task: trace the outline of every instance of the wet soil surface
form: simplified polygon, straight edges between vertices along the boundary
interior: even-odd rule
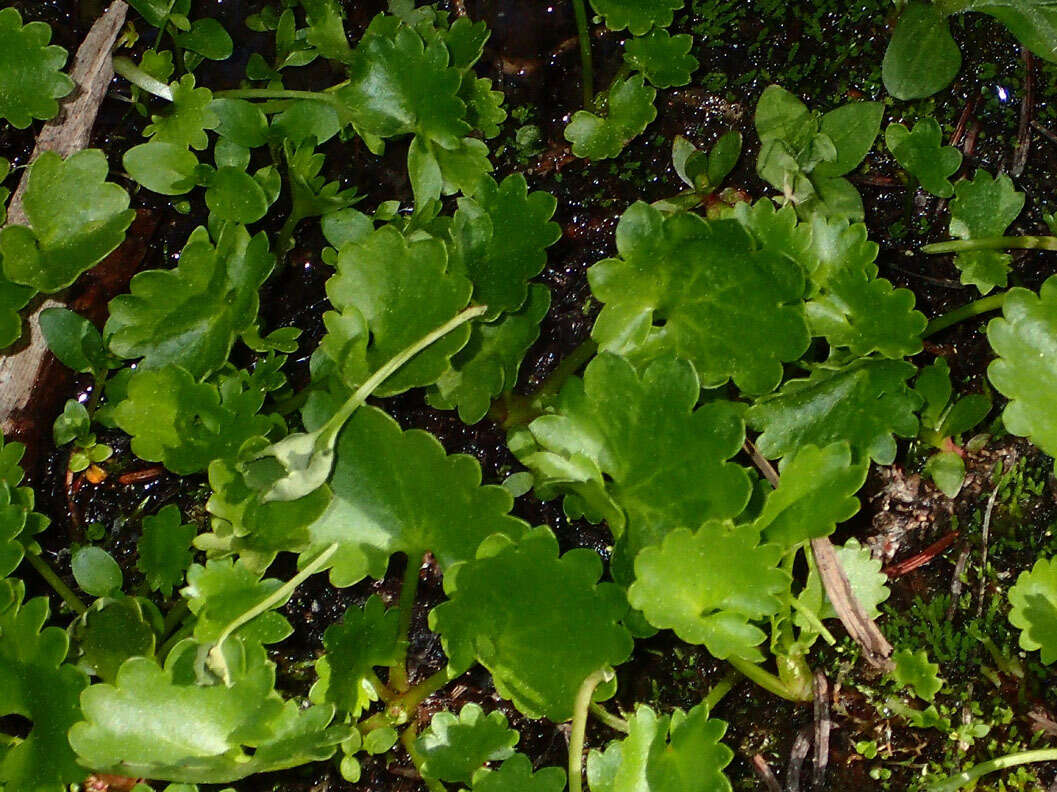
[[[954,26],[967,61],[956,84],[932,99],[907,106],[884,98],[879,71],[893,6],[885,0],[854,3],[694,0],[678,16],[672,32],[692,32],[700,67],[691,86],[658,92],[658,120],[615,161],[588,163],[571,157],[561,132],[582,98],[572,5],[511,0],[466,0],[458,6],[493,30],[479,71],[503,90],[512,116],[498,142],[496,177],[524,170],[532,187],[554,193],[563,234],[539,280],[553,292],[552,308],[521,372],[518,390],[529,393],[588,334],[596,311],[584,274],[591,264],[614,253],[614,230],[621,212],[635,200],[657,200],[682,189],[670,164],[671,140],[679,133],[704,148],[732,127],[744,132],[747,150],[728,183],[756,198],[769,192],[754,174],[753,108],[763,87],[777,81],[823,111],[855,98],[885,99],[887,123],[934,113],[966,155],[962,172],[1009,170],[1017,137],[1026,67],[1011,37],[987,18],[971,14]],[[956,535],[935,559],[894,578],[882,628],[934,645],[949,681],[943,705],[956,722],[993,719],[990,738],[970,744],[937,730],[914,729],[884,706],[884,683],[862,666],[847,639],[818,653],[818,667],[829,676],[833,731],[828,767],[814,789],[911,789],[924,768],[981,761],[1049,717],[1056,704],[1041,670],[1020,681],[999,667],[989,679],[980,670],[998,666],[977,643],[960,645],[956,634],[971,624],[990,633],[998,647],[1016,654],[1000,609],[1003,587],[1054,541],[1049,530],[1055,518],[1051,462],[1022,441],[996,439],[966,460],[971,475],[957,500],[948,499],[920,476],[921,455],[903,447],[899,465],[874,469],[862,496],[863,510],[836,538],[858,537],[890,565],[913,556],[944,536]],[[156,474],[132,457],[120,432],[101,437],[117,450],[108,479],[98,486],[66,479],[66,457],[50,445],[50,424],[63,402],[87,384],[56,369],[19,434],[31,446],[29,477],[54,525],[42,538],[60,570],[69,571],[63,549],[96,523],[133,586],[138,517],[177,502],[187,518],[205,522],[203,478]],[[920,244],[946,238],[946,203],[909,190],[898,167],[879,145],[853,178],[863,195],[871,238],[881,244],[880,274],[915,293],[919,308],[930,317],[974,299],[949,260],[916,253]],[[726,741],[736,752],[728,773],[737,790],[763,789],[752,766],[757,754],[785,784],[793,742],[814,717],[811,706],[793,706],[742,680],[714,712],[730,724]],[[307,360],[321,335],[329,267],[320,260],[320,233],[306,222],[287,267],[262,289],[262,332],[293,325],[305,332],[286,369],[296,389],[308,383]],[[284,694],[305,696],[324,628],[375,591],[395,603],[405,561],[397,557],[386,579],[338,591],[318,576],[303,584],[284,609],[296,633],[272,650]],[[70,292],[78,308],[101,322],[107,301],[136,270],[168,266],[201,215],[180,215],[162,200],[141,191],[132,197],[140,216],[125,247]],[[621,708],[647,701],[663,708],[694,706],[724,672],[706,653],[663,634],[639,642],[632,660],[619,670]],[[468,453],[481,462],[485,482],[498,482],[518,467],[499,428],[487,419],[470,427],[411,393],[383,403],[402,426],[430,430],[451,453]],[[244,792],[417,792],[425,789],[406,761],[366,760],[360,783],[347,784],[332,765],[321,764],[234,785]],[[471,672],[426,702],[420,718],[472,701],[503,710],[522,736],[519,746],[538,766],[566,764],[566,729],[526,719],[496,695],[485,672]],[[411,200],[401,146],[378,159],[352,144],[329,144],[328,176],[367,193],[363,208],[391,199]],[[236,86],[251,51],[269,55],[269,39],[240,24],[261,3],[248,0],[197,1],[197,15],[220,18],[238,42],[232,60],[199,68],[199,81],[215,89]],[[966,322],[932,339],[916,363],[946,358],[958,392],[984,391],[990,352],[980,323]],[[1044,233],[1057,145],[1036,133],[1018,187],[1028,194],[1027,206],[1013,233]],[[120,152],[139,139],[146,122],[123,100],[128,86],[116,79],[93,136],[120,175]],[[530,494],[517,499],[516,513],[531,523],[551,525],[564,548],[591,547],[605,555],[609,537],[605,527],[566,519],[558,502],[542,503]],[[91,0],[27,0],[13,3],[27,18],[51,22],[57,42],[73,52],[99,9]],[[443,598],[437,569],[426,564],[413,629],[412,678],[423,678],[444,665],[440,642],[426,628],[426,612]],[[1050,106],[1057,70],[1035,62],[1036,98],[1028,112],[1042,125],[1057,128],[1057,108]],[[597,28],[593,43],[600,90],[619,68],[622,37]],[[1016,256],[1011,283],[1034,288],[1057,269],[1057,262],[1038,252]],[[0,155],[25,165],[34,131],[0,131]],[[355,40],[382,3],[346,0],[349,33]],[[987,501],[1004,486],[989,525],[991,562],[981,577],[981,537]],[[335,74],[301,69],[290,87],[320,88],[335,81]],[[518,148],[514,132],[526,123],[541,129],[538,150]],[[617,734],[593,724],[588,743],[598,747]],[[960,562],[967,581],[952,594]],[[1051,783],[1053,773],[1043,770],[1035,783]]]

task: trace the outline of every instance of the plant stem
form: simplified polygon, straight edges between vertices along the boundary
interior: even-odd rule
[[[423,700],[442,688],[454,678],[449,675],[448,667],[445,667],[411,688],[401,697],[397,701],[405,713],[410,716]]]
[[[116,73],[122,76],[134,85],[152,94],[168,101],[173,101],[173,96],[169,86],[153,77],[127,58],[120,56],[112,58],[113,68]]]
[[[816,613],[799,601],[797,597],[790,596],[789,603],[792,608],[803,616],[813,630],[820,635],[830,646],[835,645],[836,641],[834,637],[823,624]]]
[[[155,655],[159,663],[163,664],[168,655],[177,643],[192,634],[194,627],[192,621],[182,625],[179,629],[166,639],[162,645],[156,650]]]
[[[301,583],[322,568],[338,549],[338,543],[334,543],[325,549],[309,564],[296,575],[258,603],[231,621],[224,629],[209,652],[209,656],[223,672],[222,675],[228,683],[228,671],[222,651],[223,644],[232,633],[250,621],[286,600]]]
[[[1019,752],[1010,754],[987,761],[932,785],[928,786],[928,792],[954,792],[984,776],[993,772],[1025,764],[1052,761],[1057,761],[1057,749],[1050,748]]]
[[[630,729],[628,722],[624,719],[612,714],[606,710],[596,702],[591,702],[589,709],[590,713],[603,723],[612,729],[627,734]]]
[[[27,552],[24,557],[60,597],[68,607],[79,615],[83,615],[87,612],[87,608],[77,595],[68,587],[48,564],[36,554]]]
[[[308,99],[332,104],[335,102],[330,95],[321,92],[285,89],[272,89],[262,88],[260,89],[233,89],[217,91],[213,94],[214,98],[262,99],[266,100],[289,99]]]
[[[1004,302],[1006,293],[1002,292],[977,300],[933,319],[929,321],[923,334],[923,338],[929,337],[957,323],[985,313],[1001,309]]]
[[[407,652],[410,642],[410,630],[421,568],[422,558],[408,555],[398,606],[398,635],[402,643],[402,647],[397,662],[391,667],[390,680],[390,686],[395,690],[402,693],[408,690],[408,682],[406,665],[407,659]]]
[[[576,695],[569,742],[568,777],[569,792],[582,792],[583,755],[587,717],[595,688],[604,681],[608,681],[613,678],[613,670],[601,669],[588,676],[581,685]]]
[[[798,703],[811,700],[810,697],[804,698],[795,694],[779,677],[766,671],[756,664],[737,657],[730,657],[726,661],[741,674],[770,692],[784,699]]]
[[[168,637],[180,624],[189,612],[188,600],[181,598],[179,602],[173,606],[165,618],[161,635],[163,639]]]
[[[594,96],[594,78],[589,28],[584,0],[572,0],[576,19],[581,61],[584,103],[584,108],[590,110],[593,104]]]
[[[921,251],[927,254],[933,254],[954,253],[979,250],[1032,249],[1057,251],[1057,236],[1000,236],[963,240],[952,240],[922,246]]]
[[[737,676],[737,671],[731,670],[717,683],[712,687],[702,702],[705,706],[707,712],[710,714],[723,698],[732,688]]]
[[[556,396],[569,378],[577,373],[597,352],[597,343],[589,338],[576,347],[569,355],[565,357],[535,392],[529,395],[515,394],[508,392],[494,404],[489,416],[505,429],[529,424],[533,420],[543,414],[541,403]]]

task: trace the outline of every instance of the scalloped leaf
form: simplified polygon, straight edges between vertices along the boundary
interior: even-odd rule
[[[272,578],[262,579],[261,575],[242,560],[227,559],[210,560],[204,565],[192,564],[187,573],[187,584],[180,592],[197,620],[194,625],[194,637],[200,644],[207,644],[217,640],[230,623],[273,594],[283,585],[282,581]],[[273,604],[269,610],[257,616],[236,630],[234,634],[249,642],[263,644],[277,643],[290,635],[293,629],[287,620],[274,610],[285,604],[284,600]]]
[[[172,95],[172,106],[165,115],[152,115],[152,122],[144,131],[144,135],[151,138],[153,143],[165,143],[184,148],[199,150],[205,149],[210,144],[205,130],[215,129],[220,123],[220,119],[211,106],[213,100],[212,91],[204,87],[195,87],[195,79],[193,74],[185,74],[179,81],[171,83],[169,87]]]
[[[519,368],[526,352],[539,337],[540,323],[550,307],[550,292],[544,285],[532,284],[525,304],[518,312],[506,314],[493,323],[473,323],[469,341],[451,360],[451,368],[440,377],[426,394],[429,405],[443,409],[457,408],[461,421],[470,424],[478,422],[487,414],[494,397],[514,386],[517,381]]]
[[[757,646],[766,639],[765,633],[750,622],[776,614],[783,605],[779,595],[788,590],[789,575],[777,566],[785,548],[777,544],[762,544],[759,530],[750,525],[735,525],[729,521],[707,520],[695,533],[683,528],[669,533],[661,544],[644,548],[635,559],[635,580],[627,592],[631,605],[642,612],[649,623],[659,629],[673,629],[679,637],[687,642],[704,646],[719,659],[734,657],[760,663],[764,658]]]
[[[912,437],[918,433],[918,420],[914,412],[920,407],[921,397],[907,387],[906,381],[916,373],[916,368],[908,362],[873,358],[862,358],[846,364],[828,363],[817,366],[806,379],[790,380],[775,394],[761,398],[746,413],[747,424],[762,432],[756,443],[761,453],[771,459],[782,457],[808,444],[824,447],[834,442],[847,441],[856,455],[865,455],[880,464],[889,464],[895,459],[896,445],[893,435]]]
[[[595,12],[605,18],[606,27],[613,31],[628,29],[631,34],[640,36],[648,32],[651,27],[666,27],[672,23],[675,11],[683,7],[685,0],[591,0],[591,5]]]
[[[166,597],[171,596],[173,588],[182,582],[192,560],[190,548],[197,531],[195,525],[181,522],[180,508],[174,504],[167,504],[155,514],[144,517],[141,537],[137,544],[138,558],[136,566],[145,575],[148,585],[155,591],[159,591]]]
[[[923,649],[913,652],[908,649],[900,649],[893,654],[892,659],[894,667],[891,672],[892,679],[901,686],[913,688],[915,695],[925,701],[931,702],[942,687],[944,681],[938,676],[939,664],[929,662],[927,652]]]
[[[836,546],[834,550],[856,598],[862,606],[867,618],[874,619],[880,615],[879,605],[889,598],[888,577],[882,571],[882,560],[874,558],[869,548],[861,545],[857,539],[851,538],[842,546]],[[803,590],[797,598],[820,619],[837,619],[838,615],[824,590],[823,584],[813,563]],[[814,630],[798,611],[793,616],[794,620],[801,629]]]
[[[641,201],[625,212],[616,228],[619,257],[602,260],[590,268],[588,276],[592,291],[605,305],[591,333],[601,349],[628,356],[639,364],[671,352],[692,362],[705,388],[717,387],[732,378],[737,386],[750,393],[764,393],[774,389],[782,378],[782,362],[796,360],[806,351],[810,337],[801,302],[805,287],[803,271],[787,258],[757,249],[751,237],[736,220],[707,221],[694,214],[675,214],[667,217]]]
[[[349,733],[347,726],[332,723],[334,707],[316,706],[302,710],[295,701],[284,701],[275,690],[275,668],[260,645],[246,645],[234,638],[224,643],[227,666],[231,671],[231,685],[198,683],[194,671],[195,657],[201,647],[192,640],[183,640],[171,650],[162,669],[153,659],[138,657],[123,662],[114,684],[94,684],[83,693],[81,700],[85,720],[74,724],[69,738],[82,762],[99,772],[189,783],[226,783],[252,775],[328,759]]]
[[[939,197],[949,198],[954,195],[954,187],[949,178],[958,171],[962,162],[962,154],[959,148],[942,144],[942,131],[937,121],[930,116],[916,121],[912,131],[902,124],[896,123],[888,125],[885,132],[886,145],[901,166],[913,175],[928,192]]]
[[[537,494],[545,499],[566,491],[566,512],[575,515],[585,514],[594,521],[605,518],[628,562],[643,546],[658,543],[670,530],[707,519],[732,517],[740,513],[748,501],[750,486],[747,474],[739,465],[726,461],[739,452],[745,436],[739,406],[725,401],[713,401],[695,410],[701,388],[690,364],[676,358],[663,358],[648,366],[641,377],[625,359],[603,352],[588,365],[583,379],[571,378],[561,392],[553,414],[538,418],[527,427],[534,442],[521,449],[512,439],[511,449],[536,476]]]
[[[861,507],[855,496],[865,482],[869,467],[867,462],[853,463],[850,446],[842,441],[821,449],[812,445],[803,446],[783,461],[779,486],[768,494],[762,512],[753,524],[765,541],[792,547],[809,539],[830,535],[839,523],[851,518]]]
[[[1050,456],[1057,456],[1057,415],[1053,408],[1052,394],[1057,386],[1057,375],[1052,364],[1053,349],[1057,341],[1057,277],[1050,277],[1043,284],[1038,295],[1026,289],[1012,288],[1007,292],[1003,306],[1003,316],[991,320],[987,327],[988,340],[999,357],[988,366],[988,378],[998,391],[1010,400],[1003,413],[1003,424],[1010,433],[1026,437]]]
[[[623,792],[630,789],[639,792],[730,792],[731,786],[723,771],[733,758],[733,751],[720,742],[727,728],[725,721],[710,718],[706,706],[701,704],[686,712],[676,708],[671,714],[659,715],[650,707],[640,704],[629,720],[630,731],[626,738],[611,742],[604,752],[592,749],[587,762],[588,781],[592,792]]]
[[[55,792],[84,779],[87,771],[79,765],[67,739],[66,732],[80,717],[78,698],[88,681],[84,672],[63,662],[67,656],[69,641],[65,631],[57,627],[43,627],[49,616],[48,601],[43,596],[24,602],[25,586],[21,581],[3,579],[0,583],[0,716],[17,715],[34,723],[27,736],[0,753],[0,787],[21,792]]]
[[[961,180],[954,187],[956,197],[950,203],[950,235],[960,239],[972,239],[1002,236],[1023,210],[1026,195],[1016,190],[1009,176],[1002,174],[994,178],[986,171],[979,169],[972,180]],[[997,250],[974,250],[957,254],[955,264],[960,271],[962,283],[976,286],[984,295],[996,287],[1006,287],[1011,255]]]
[[[474,774],[470,792],[561,792],[565,789],[566,775],[564,769],[557,767],[545,767],[533,773],[531,760],[523,754],[516,754],[503,763],[498,770],[484,769],[479,770]]]
[[[394,420],[376,407],[360,407],[340,434],[332,481],[334,499],[328,511],[310,528],[312,545],[307,557],[336,542],[340,547],[331,559],[330,581],[339,588],[351,585],[367,576],[383,578],[390,555],[399,552],[418,560],[428,551],[434,554],[442,570],[457,562],[472,559],[480,542],[492,533],[520,536],[524,523],[508,514],[514,500],[502,486],[481,486],[481,469],[476,460],[463,454],[447,455],[435,436],[419,430],[402,431]]]
[[[1009,622],[1020,631],[1019,646],[1028,651],[1039,651],[1042,663],[1049,665],[1057,661],[1057,558],[1045,559],[1039,558],[1030,571],[1026,570],[1019,574],[1016,584],[1008,591],[1010,605]]]
[[[71,93],[76,85],[62,70],[67,58],[66,49],[56,45],[50,45],[51,27],[39,20],[22,25],[22,17],[15,7],[0,9],[0,116],[17,129],[26,129],[34,119],[47,120],[57,115],[59,108],[57,100]]]
[[[129,197],[123,188],[106,181],[109,169],[104,153],[97,149],[86,149],[73,154],[64,160],[54,152],[44,151],[30,167],[28,184],[23,197],[23,208],[30,226],[9,225],[0,232],[0,252],[3,256],[3,271],[10,281],[47,292],[54,292],[72,284],[82,273],[95,265],[121,244],[136,212],[129,208]],[[67,196],[77,196],[77,200],[67,200]]]
[[[315,703],[330,702],[356,719],[378,697],[370,680],[374,678],[374,667],[393,665],[401,661],[400,646],[399,613],[396,609],[386,609],[378,595],[371,595],[362,608],[348,607],[341,623],[331,624],[324,632],[323,642],[326,653],[316,661],[315,668],[319,679],[310,691],[310,698]]]
[[[110,316],[103,330],[111,351],[126,358],[143,358],[140,365],[145,368],[158,368],[168,365],[182,366],[196,379],[202,379],[225,362],[237,336],[255,325],[259,303],[258,289],[273,269],[274,259],[269,250],[267,236],[261,232],[251,238],[243,226],[226,224],[214,246],[205,227],[196,228],[181,252],[177,266],[171,270],[148,270],[135,275],[130,284],[130,294],[115,297],[110,303]]]
[[[583,681],[594,672],[620,664],[629,657],[634,641],[619,621],[628,612],[624,591],[613,583],[598,583],[602,570],[601,558],[592,550],[574,549],[559,557],[557,541],[549,528],[541,527],[529,532],[516,544],[501,536],[481,545],[477,558],[450,569],[443,582],[449,600],[432,609],[429,618],[430,628],[441,635],[451,669],[459,673],[478,661],[491,672],[498,692],[529,718],[545,717],[557,723],[571,718],[575,696]]]
[[[565,139],[571,143],[573,154],[578,157],[595,160],[617,157],[625,145],[644,131],[647,126],[656,118],[657,112],[653,104],[656,94],[656,89],[645,85],[643,75],[638,74],[615,83],[604,96],[607,102],[607,114],[603,117],[583,109],[574,113],[564,132]]]
[[[514,748],[520,737],[519,733],[509,728],[506,716],[497,710],[486,715],[477,703],[469,703],[463,706],[459,714],[444,711],[434,714],[429,726],[415,741],[415,748],[422,760],[420,767],[423,777],[449,782],[470,782],[473,774],[487,762],[508,759],[514,755]]]
[[[466,277],[449,269],[445,245],[431,236],[409,241],[393,226],[383,226],[362,241],[344,245],[337,261],[337,274],[327,282],[327,294],[337,310],[324,316],[330,333],[322,342],[321,353],[331,358],[349,389],[357,387],[375,370],[429,332],[458,314],[470,301],[472,286]],[[471,329],[465,325],[446,335],[405,365],[374,392],[378,396],[387,396],[436,382],[450,367],[450,358],[467,343]]]
[[[690,82],[691,75],[698,67],[697,59],[689,54],[693,44],[693,37],[688,34],[671,35],[662,28],[654,28],[646,36],[632,39],[626,43],[624,58],[626,64],[635,70],[641,71],[649,82],[657,88],[667,88],[675,86],[684,86]]]

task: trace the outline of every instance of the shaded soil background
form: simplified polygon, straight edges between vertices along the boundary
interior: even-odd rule
[[[517,389],[529,393],[589,332],[596,311],[584,274],[591,264],[614,253],[614,230],[621,212],[635,200],[657,200],[682,189],[671,165],[671,140],[678,134],[705,148],[730,128],[743,131],[747,151],[727,183],[755,198],[770,192],[754,173],[753,107],[765,86],[777,81],[821,112],[859,97],[886,102],[886,124],[934,114],[965,157],[961,175],[1011,168],[1022,112],[1057,132],[1057,68],[1034,61],[1035,101],[1022,110],[1027,64],[1014,40],[988,16],[959,16],[953,25],[967,62],[954,86],[927,101],[896,104],[880,84],[880,65],[894,12],[889,0],[800,0],[691,0],[671,29],[693,34],[700,66],[690,86],[658,92],[658,118],[617,160],[591,163],[571,157],[561,132],[582,98],[572,7],[565,1],[463,0],[457,9],[487,22],[493,32],[478,70],[505,92],[510,118],[493,146],[497,177],[524,170],[532,188],[554,193],[563,234],[540,277],[554,297],[539,340],[525,360]],[[912,556],[941,538],[957,534],[932,562],[895,578],[880,626],[899,647],[926,648],[948,682],[936,703],[947,729],[913,728],[885,702],[896,690],[859,664],[850,641],[818,650],[813,660],[829,679],[834,728],[827,770],[815,789],[917,789],[926,770],[946,772],[1057,735],[1052,675],[1018,651],[1006,623],[1004,591],[1037,555],[1057,552],[1052,461],[1000,431],[966,462],[971,475],[958,498],[950,501],[919,475],[925,451],[904,442],[896,466],[873,469],[862,498],[863,510],[836,538],[858,537],[890,565]],[[89,385],[54,365],[17,434],[30,448],[26,463],[42,509],[54,522],[42,539],[56,567],[68,575],[68,544],[98,529],[133,587],[141,580],[134,567],[140,517],[175,501],[189,518],[205,524],[205,479],[161,474],[137,482],[121,476],[148,467],[133,457],[119,432],[101,436],[117,450],[102,485],[66,480],[66,456],[51,445],[51,423],[64,401]],[[947,237],[947,203],[913,190],[880,141],[852,179],[863,194],[870,237],[881,245],[880,274],[915,293],[919,309],[931,317],[974,299],[948,258],[921,256],[919,245]],[[139,216],[124,247],[70,290],[72,305],[101,323],[107,301],[136,270],[169,266],[191,230],[205,219],[200,196],[186,216],[149,192],[132,193]],[[812,708],[783,702],[743,679],[714,712],[730,724],[726,741],[736,753],[728,774],[737,790],[763,789],[751,766],[758,753],[787,784],[793,741],[813,720]],[[308,383],[308,358],[321,336],[328,268],[319,257],[324,243],[313,223],[303,223],[289,265],[264,286],[262,297],[262,332],[289,325],[302,328],[301,346],[285,369],[296,388]],[[318,575],[299,589],[284,610],[296,633],[272,649],[285,695],[306,696],[323,629],[374,591],[395,602],[404,561],[398,558],[386,579],[338,591]],[[693,707],[724,672],[706,653],[663,634],[639,643],[631,661],[619,669],[618,706]],[[383,402],[400,424],[434,432],[449,452],[469,453],[481,462],[485,483],[497,483],[518,467],[499,429],[487,419],[472,427],[427,406],[418,392]],[[405,758],[366,760],[362,781],[349,785],[329,763],[251,779],[234,786],[243,792],[411,792],[425,789]],[[538,766],[566,763],[566,731],[550,723],[528,721],[496,696],[485,671],[472,671],[424,704],[421,717],[471,701],[503,710],[522,735],[519,747]],[[325,145],[327,177],[366,193],[363,209],[394,198],[410,203],[403,145],[391,145],[385,158],[372,157],[360,144],[333,142]],[[256,0],[197,0],[194,15],[220,18],[237,42],[233,59],[197,69],[199,83],[215,90],[237,86],[252,51],[270,55],[270,36],[248,31],[242,21],[263,4]],[[915,363],[947,358],[958,393],[987,391],[985,372],[991,354],[980,321],[964,323],[932,339]],[[1047,233],[1043,215],[1052,210],[1057,144],[1034,130],[1025,172],[1014,179],[1028,203],[1013,233]],[[139,142],[146,122],[127,102],[128,84],[116,79],[91,143],[109,154],[114,179],[135,189],[122,175],[121,152]],[[51,22],[56,42],[73,52],[102,4],[96,0],[14,1],[26,20]],[[606,555],[606,527],[567,521],[558,502],[540,503],[532,494],[518,498],[516,513],[531,523],[551,525],[564,549],[586,545]],[[413,629],[412,678],[421,678],[444,665],[439,640],[426,629],[426,612],[443,597],[436,568],[426,567]],[[620,65],[622,36],[594,26],[597,89],[602,90]],[[1045,252],[1016,253],[1011,283],[1035,289],[1057,266]],[[24,166],[36,128],[23,131],[0,130],[0,155]],[[322,65],[288,71],[288,87],[319,89],[342,78]],[[345,0],[350,37],[355,40],[384,2]],[[1047,789],[1057,775],[1046,767],[1009,775],[1007,789]],[[986,567],[981,564],[983,513],[995,492]],[[593,723],[587,743],[599,747],[617,734]],[[991,727],[987,736],[972,738],[969,727],[982,722]],[[253,353],[241,348],[235,362],[250,363]]]

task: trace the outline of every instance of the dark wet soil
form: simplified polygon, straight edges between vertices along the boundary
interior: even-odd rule
[[[487,21],[493,32],[479,70],[505,92],[512,117],[497,142],[497,177],[525,170],[533,188],[555,193],[562,234],[540,279],[553,292],[552,308],[522,370],[517,389],[528,393],[588,334],[596,311],[584,276],[589,265],[615,252],[613,232],[621,212],[635,200],[656,200],[681,189],[670,163],[670,142],[677,133],[704,147],[733,127],[745,133],[746,153],[728,183],[755,197],[768,192],[754,173],[753,106],[766,84],[779,82],[822,111],[856,98],[884,99],[878,73],[893,5],[885,0],[854,3],[693,0],[677,18],[673,31],[694,33],[700,66],[692,86],[659,92],[657,121],[615,162],[586,163],[570,157],[561,132],[582,98],[572,10],[568,2],[529,3],[512,0],[465,0],[468,15]],[[992,493],[994,463],[1031,465],[1047,489],[1024,500],[1017,516],[1000,507],[992,530],[1011,538],[993,549],[992,571],[1022,570],[1047,540],[1045,528],[1055,521],[1049,461],[1025,444],[1005,440],[970,459],[971,480],[954,503],[918,477],[914,464],[874,470],[863,494],[863,510],[841,533],[883,548],[889,562],[913,555],[954,529],[959,541],[933,562],[894,580],[889,613],[909,612],[918,601],[947,593],[959,553],[978,558],[982,505]],[[68,483],[65,456],[50,445],[50,426],[63,401],[88,385],[55,367],[39,390],[34,414],[26,416],[19,436],[30,445],[29,477],[54,525],[41,539],[61,570],[68,569],[63,549],[97,524],[133,586],[138,517],[175,501],[189,518],[206,521],[204,479],[162,474],[147,481],[121,483],[121,474],[149,467],[133,458],[120,432],[102,436],[117,451],[108,480],[99,485]],[[1018,48],[996,23],[971,15],[955,26],[967,62],[957,83],[931,100],[911,105],[886,103],[886,123],[934,113],[966,154],[962,172],[1009,170],[1017,135],[1025,70]],[[930,317],[974,299],[949,260],[917,254],[919,245],[947,237],[946,203],[910,190],[888,153],[875,149],[854,179],[863,195],[871,238],[881,244],[880,274],[915,293],[918,307]],[[880,739],[889,749],[892,789],[908,789],[925,765],[947,755],[947,735],[908,728],[899,718],[882,717],[870,696],[881,683],[861,667],[847,642],[819,653],[819,666],[830,675],[834,721],[829,768],[820,790],[880,789],[855,743]],[[813,718],[811,707],[793,706],[742,680],[715,712],[730,723],[727,741],[737,754],[728,772],[736,790],[760,789],[751,765],[757,753],[783,778],[794,738]],[[295,389],[306,385],[308,357],[321,336],[328,268],[321,260],[322,237],[306,222],[287,266],[262,291],[262,331],[293,325],[305,332],[286,370]],[[336,591],[318,576],[303,584],[284,609],[296,633],[272,650],[284,694],[305,696],[324,628],[375,591],[394,602],[405,560],[396,558],[386,579]],[[201,214],[180,215],[159,198],[140,191],[132,199],[140,214],[124,247],[69,294],[79,310],[102,322],[107,301],[137,269],[168,266]],[[639,642],[632,660],[620,669],[619,705],[694,706],[723,673],[706,653],[663,634]],[[385,408],[404,426],[432,431],[450,452],[470,454],[480,461],[486,482],[498,482],[518,467],[499,428],[488,420],[470,427],[411,393],[385,402]],[[333,766],[317,765],[236,784],[240,792],[416,792],[425,788],[402,763],[371,759],[357,785],[343,782]],[[566,763],[566,731],[550,723],[528,721],[496,696],[485,672],[470,672],[422,707],[423,723],[434,711],[472,701],[503,710],[522,735],[520,746],[538,766]],[[411,199],[400,145],[376,159],[356,144],[328,143],[327,176],[366,192],[365,208],[389,199]],[[260,6],[259,0],[199,0],[197,14],[221,19],[238,42],[232,61],[200,67],[199,81],[214,88],[235,87],[251,51],[268,52],[268,37],[245,29],[240,20]],[[979,323],[967,322],[932,338],[917,363],[946,357],[960,392],[983,391],[990,352]],[[1014,180],[1029,200],[1014,232],[1045,233],[1057,145],[1035,134],[1024,174]],[[101,3],[88,0],[15,0],[24,17],[52,23],[56,42],[74,51]],[[515,513],[532,523],[551,525],[564,549],[585,545],[604,553],[609,537],[604,527],[566,519],[558,502],[542,503],[529,494],[518,499]],[[128,88],[116,79],[93,138],[120,174],[120,153],[138,139],[146,122],[119,98]],[[444,664],[439,642],[427,629],[425,615],[443,596],[436,567],[426,565],[413,630],[413,678],[424,677]],[[1004,676],[995,694],[1012,709],[1020,729],[1031,706],[1053,706],[1052,696],[1037,685],[1026,693]],[[1057,107],[1051,106],[1057,70],[1036,62],[1034,118],[1057,129]],[[1038,252],[1017,256],[1011,282],[1034,288],[1057,269],[1057,261]],[[598,89],[605,86],[619,66],[621,36],[598,31],[594,38]],[[22,166],[32,147],[32,132],[0,131],[0,155]],[[348,28],[355,39],[383,2],[347,0]],[[541,152],[525,156],[513,138],[521,122],[540,126]],[[291,87],[319,88],[340,79],[327,68],[301,69]],[[588,744],[599,746],[616,734],[593,725]],[[990,755],[984,740],[962,758],[975,761]],[[960,609],[952,618],[956,629],[969,618]]]

